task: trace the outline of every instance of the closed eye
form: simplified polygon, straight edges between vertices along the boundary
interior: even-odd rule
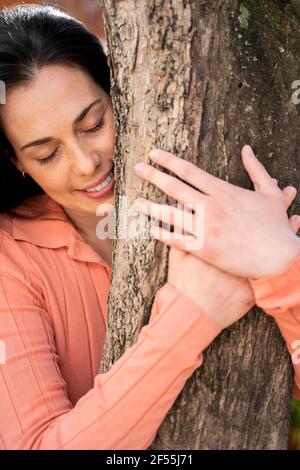
[[[51,155],[42,159],[38,159],[38,163],[41,165],[44,165],[51,162],[55,157],[56,156],[59,149],[58,147]],[[102,128],[104,124],[104,119],[102,116],[101,119],[97,125],[94,128],[83,131],[82,132],[91,134],[96,132]]]
[[[51,155],[43,159],[39,159],[37,160],[40,165],[44,165],[48,163],[54,159],[59,149],[58,147]]]
[[[103,127],[104,123],[104,119],[102,116],[101,119],[99,123],[93,128],[82,132],[87,133],[93,133],[97,131],[101,128]]]

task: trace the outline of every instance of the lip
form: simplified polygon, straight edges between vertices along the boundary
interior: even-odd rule
[[[99,191],[94,192],[80,191],[78,192],[85,197],[90,199],[97,200],[101,199],[111,193],[114,189],[115,182],[115,178],[113,175],[113,177],[109,184],[103,189]]]
[[[88,185],[80,190],[81,191],[87,191],[85,190],[93,188],[97,186],[104,181],[107,176],[112,172],[113,172],[114,167],[112,167],[109,171],[92,184]]]

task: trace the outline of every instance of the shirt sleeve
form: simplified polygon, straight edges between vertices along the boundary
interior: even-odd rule
[[[220,326],[202,312],[200,308],[171,285],[167,284],[160,288],[155,298],[149,323],[142,328],[135,344],[126,350],[120,359],[116,361],[109,371],[95,376],[93,388],[73,406],[68,398],[65,383],[60,370],[51,320],[41,301],[41,297],[30,277],[11,273],[1,273],[0,278],[0,338],[2,347],[5,343],[6,357],[0,361],[0,448],[13,450],[76,449],[96,450],[103,449],[147,449],[152,442],[161,423],[182,389],[186,381],[201,364],[203,359],[202,352],[221,331]]]
[[[295,372],[293,394],[294,398],[300,399],[300,256],[298,256],[286,269],[275,275],[256,280],[250,279],[250,283],[253,289],[257,305],[263,309],[274,318],[286,343],[288,350],[291,356]]]

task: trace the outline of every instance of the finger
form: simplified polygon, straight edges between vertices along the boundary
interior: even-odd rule
[[[163,227],[159,227],[155,225],[153,225],[150,230],[151,236],[156,239],[169,246],[181,251],[191,252],[196,251],[199,258],[200,258],[201,249],[203,248],[203,244],[202,240],[199,240],[193,236],[188,234],[184,234],[175,232],[171,232]]]
[[[282,190],[282,194],[284,199],[284,204],[285,202],[286,209],[288,209],[294,200],[297,194],[297,191],[295,187],[291,186],[287,186]]]
[[[291,230],[295,233],[293,234],[297,234],[300,228],[300,216],[298,215],[294,215],[289,218],[289,223]]]
[[[167,229],[163,227],[159,227],[158,225],[152,224],[150,231],[152,237],[176,249],[181,251],[185,251],[184,247],[186,242],[194,241],[194,237],[192,235],[184,234],[179,234],[175,232],[171,232]]]
[[[177,178],[169,175],[163,172],[148,164],[144,163],[140,163],[135,166],[136,173],[144,179],[153,184],[164,192],[164,193],[181,202],[187,204],[191,203],[191,204],[203,201],[207,196],[192,188],[187,184],[181,181]]]
[[[178,208],[185,211],[186,212],[194,213],[193,212],[193,210],[191,206],[186,204],[182,204],[179,202],[178,201],[177,206]]]
[[[253,185],[254,183],[254,187],[256,191],[259,191],[260,188],[259,185],[254,182]],[[274,178],[272,178],[273,183],[277,186],[278,186],[278,180]]]
[[[159,149],[153,149],[149,154],[151,160],[163,167],[171,171],[182,180],[208,195],[219,193],[224,190],[229,183],[212,175],[196,166],[196,165],[170,153]]]
[[[176,207],[163,204],[158,204],[143,198],[138,198],[134,203],[134,207],[139,211],[157,221],[161,221],[170,231],[171,225],[176,229],[177,233],[188,233],[193,234],[201,230],[203,225],[200,212],[198,212],[196,207],[194,213],[190,211],[185,211],[185,205],[181,205],[181,208]],[[199,213],[199,218],[196,217]],[[202,209],[201,213],[203,214],[203,209]]]
[[[245,145],[242,150],[242,159],[244,167],[246,170],[257,191],[266,191],[274,189],[274,182],[269,174],[265,168],[262,164],[256,157],[253,152],[253,151],[249,145]]]

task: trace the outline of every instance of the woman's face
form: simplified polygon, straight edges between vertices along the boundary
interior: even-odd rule
[[[109,182],[113,165],[114,142],[115,138],[112,104],[109,95],[82,70],[62,65],[51,65],[37,71],[35,79],[28,84],[8,91],[5,105],[1,107],[1,115],[5,133],[15,152],[14,163],[19,170],[27,172],[51,198],[60,204],[70,213],[74,212],[79,215],[96,214],[97,207],[101,204],[114,204],[114,178]],[[95,188],[108,175],[107,179],[94,192],[86,191],[87,188]]]

